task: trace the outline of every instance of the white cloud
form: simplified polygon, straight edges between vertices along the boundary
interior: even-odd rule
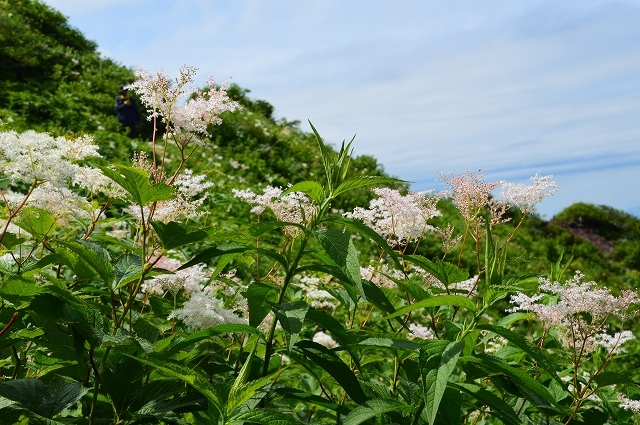
[[[570,195],[562,186],[554,205],[565,205],[575,195],[585,196],[576,200],[625,208],[640,204],[640,179],[628,180],[623,188],[616,174],[632,176],[630,161],[640,160],[640,55],[640,3],[631,1],[545,1],[431,2],[402,0],[391,4],[385,1],[244,1],[168,0],[108,1],[48,0],[71,18],[71,23],[100,44],[103,53],[128,66],[143,65],[151,70],[162,68],[171,75],[185,63],[201,67],[201,81],[208,74],[220,80],[230,76],[254,96],[274,104],[277,116],[304,122],[309,118],[329,142],[338,143],[356,133],[356,153],[374,154],[390,173],[418,182],[433,181],[437,172],[481,168],[525,181],[539,169],[544,174],[561,174],[573,191]],[[581,190],[579,184],[591,186],[592,190]]]

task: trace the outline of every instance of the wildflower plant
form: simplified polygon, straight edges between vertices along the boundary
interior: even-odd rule
[[[250,211],[240,222],[229,219],[212,224],[203,213],[207,197],[219,189],[190,162],[198,148],[207,152],[209,126],[220,123],[222,112],[235,112],[240,105],[228,98],[225,87],[209,81],[206,90],[191,88],[196,68],[184,67],[177,79],[140,70],[131,86],[157,125],[161,120],[167,129],[161,140],[153,139],[149,155],[136,153],[131,163],[92,167],[85,162],[99,153],[89,137],[69,139],[34,133],[0,132],[0,171],[6,180],[0,187],[2,199],[0,277],[0,413],[3,423],[96,424],[230,424],[243,423],[297,425],[302,423],[361,424],[638,424],[639,378],[635,364],[625,369],[626,350],[637,338],[631,331],[639,298],[634,290],[609,291],[579,273],[565,281],[559,260],[547,276],[506,273],[510,245],[525,218],[536,211],[534,205],[557,189],[552,177],[535,175],[531,186],[484,181],[485,172],[441,175],[448,192],[436,195],[399,190],[403,182],[393,178],[350,174],[353,140],[333,150],[311,125],[322,171],[320,178],[275,186],[238,188],[227,194],[226,215],[235,207]],[[335,203],[355,189],[371,187],[375,199],[344,214]],[[463,227],[437,226],[440,202],[454,202]],[[421,247],[441,238],[440,254],[430,259],[421,254]],[[519,217],[509,232],[498,232],[510,217]],[[472,245],[473,258],[463,260],[466,245]],[[239,162],[230,162],[232,170],[243,171]],[[522,214],[507,214],[512,207]]]

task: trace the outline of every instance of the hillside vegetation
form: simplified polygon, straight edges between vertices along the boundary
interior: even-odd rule
[[[513,204],[496,224],[492,193],[466,217],[456,197],[431,198],[411,193],[407,184],[387,174],[372,155],[352,156],[350,143],[329,147],[315,130],[306,133],[298,122],[274,118],[274,105],[250,97],[250,90],[237,86],[207,88],[201,99],[195,93],[190,100],[206,102],[219,95],[226,110],[198,136],[171,121],[172,137],[145,121],[137,138],[127,138],[114,113],[114,99],[120,85],[137,81],[134,69],[98,55],[97,45],[71,26],[62,14],[35,0],[0,0],[0,228],[0,417],[12,423],[143,424],[330,423],[351,425],[381,423],[460,424],[638,424],[639,417],[621,404],[640,399],[640,344],[624,331],[640,335],[640,325],[631,313],[640,278],[640,219],[606,206],[575,203],[547,221]],[[609,289],[597,293],[610,304],[623,305],[613,313],[579,310],[554,329],[536,314],[567,299],[561,290],[532,299],[546,278],[578,287],[575,298],[590,291],[583,280]],[[381,223],[392,208],[391,228],[415,207],[424,221],[419,236],[386,233]],[[447,239],[460,241],[443,249],[443,234],[450,225],[454,230]],[[581,331],[571,335],[561,328],[569,321]],[[617,332],[611,344],[599,331]],[[484,187],[479,175],[461,176]],[[381,205],[382,199],[395,199],[396,205]],[[374,194],[372,187],[391,188]]]

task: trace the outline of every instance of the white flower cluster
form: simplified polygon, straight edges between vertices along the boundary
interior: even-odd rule
[[[241,190],[233,189],[234,196],[250,204],[256,205],[251,209],[251,213],[259,215],[263,213],[267,208],[271,210],[279,221],[295,223],[306,225],[316,213],[317,207],[303,192],[293,192],[282,196],[283,188],[268,186],[263,189],[263,195],[258,195],[249,189]],[[300,232],[298,228],[292,226],[288,226],[284,230],[288,235],[295,236]]]
[[[388,264],[381,264],[376,267],[370,266],[365,267],[360,267],[360,273],[362,278],[370,281],[380,287],[392,289],[397,286],[393,279],[402,280],[406,278],[400,270],[389,268]]]
[[[40,133],[30,130],[20,134],[14,131],[0,132],[0,173],[15,182],[20,182],[30,184],[39,184],[47,181],[51,186],[66,188],[69,182],[87,189],[94,193],[101,192],[111,194],[114,187],[113,183],[98,170],[93,168],[78,165],[74,162],[91,157],[100,157],[97,146],[89,136],[84,136],[74,139],[63,137],[53,137],[45,133]]]
[[[547,329],[557,327],[561,332],[562,340],[566,347],[572,349],[580,349],[583,354],[591,352],[601,346],[611,352],[619,352],[620,345],[634,338],[630,332],[624,332],[611,336],[602,332],[606,327],[605,323],[608,317],[614,315],[625,321],[634,315],[629,312],[631,305],[640,303],[636,293],[629,290],[625,291],[618,297],[612,295],[608,289],[600,288],[594,288],[595,282],[582,282],[584,275],[579,271],[563,285],[558,282],[551,283],[548,279],[541,278],[540,290],[557,296],[556,302],[546,304],[540,302],[546,295],[538,294],[531,296],[519,293],[511,297],[511,303],[517,305],[507,311],[531,311],[535,313],[538,319]],[[584,317],[586,312],[590,319],[587,323]]]
[[[185,132],[189,133],[206,134],[208,125],[221,123],[220,114],[226,111],[234,111],[241,107],[238,103],[229,99],[225,83],[218,87],[215,81],[210,77],[206,79],[207,88],[203,91],[187,85],[193,83],[197,68],[189,66],[183,66],[180,70],[180,77],[174,83],[161,69],[152,76],[147,70],[140,68],[135,70],[136,80],[127,87],[133,90],[140,96],[140,101],[147,107],[150,117],[159,116],[166,122],[171,124],[172,132],[177,133]]]
[[[175,310],[170,314],[169,319],[176,318],[182,321],[187,325],[191,327],[202,329],[222,324],[247,324],[248,320],[241,317],[232,309],[226,309],[223,304],[223,301],[217,298],[215,288],[207,286],[200,290],[192,293],[188,301],[186,301],[181,309]]]
[[[620,407],[627,410],[630,410],[637,414],[640,414],[640,400],[632,400],[622,395],[619,395],[618,397],[621,403],[620,402]]]
[[[431,218],[441,215],[436,207],[439,197],[428,197],[426,192],[410,192],[403,196],[398,190],[386,188],[375,188],[371,190],[379,197],[370,202],[369,209],[356,207],[353,212],[342,214],[346,217],[360,220],[387,239],[389,243],[403,245],[408,242],[420,239],[426,231],[435,229],[426,222]]]
[[[559,189],[552,175],[542,176],[537,172],[535,176],[531,177],[533,185],[515,184],[506,182],[503,185],[502,197],[505,202],[520,209],[525,214],[534,213],[536,209],[536,205],[542,201],[546,197],[551,196]]]
[[[327,291],[319,288],[320,284],[322,283],[323,279],[315,277],[305,276],[301,276],[300,281],[301,285],[306,294],[307,299],[312,307],[319,310],[335,309],[337,305],[335,298]]]
[[[409,326],[409,330],[408,339],[412,340],[416,338],[427,340],[436,338],[431,328],[426,327],[416,323],[411,323]]]
[[[312,341],[321,345],[329,349],[332,349],[338,347],[338,343],[328,334],[323,331],[322,331],[315,333],[312,339]]]
[[[25,203],[45,209],[61,219],[77,217],[88,219],[97,219],[96,215],[99,210],[98,207],[69,189],[70,184],[79,186],[93,193],[104,193],[111,197],[122,197],[124,192],[97,169],[76,164],[75,162],[91,157],[99,157],[98,148],[91,138],[86,136],[75,139],[60,137],[54,138],[48,134],[29,131],[20,134],[14,131],[0,132],[0,174],[6,176],[14,183],[22,183],[32,186],[32,191],[26,194],[8,190],[3,193],[3,199],[12,209]]]
[[[188,219],[197,217],[202,214],[198,209],[208,197],[206,191],[215,184],[205,181],[206,175],[194,175],[191,170],[185,169],[183,173],[178,176],[172,185],[174,189],[174,198],[167,201],[158,201],[155,206],[152,219],[164,222],[177,221],[181,219]],[[141,218],[141,212],[139,207],[133,205],[125,209],[128,213],[139,219]],[[152,210],[148,207],[144,207],[143,212],[147,221]]]
[[[155,267],[173,272],[174,273],[155,276],[151,279],[144,282],[141,286],[141,292],[150,295],[162,296],[167,291],[175,296],[181,289],[187,295],[201,290],[203,284],[207,282],[209,278],[207,274],[204,270],[204,264],[197,265],[181,270],[177,270],[183,263],[173,258],[162,257],[156,262]]]

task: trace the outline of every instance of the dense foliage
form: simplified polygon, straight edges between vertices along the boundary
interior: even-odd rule
[[[1,423],[70,424],[298,424],[302,423],[367,424],[638,424],[640,419],[638,295],[640,221],[608,207],[576,204],[546,223],[535,215],[535,203],[556,191],[551,176],[535,176],[530,186],[484,181],[484,174],[442,175],[448,194],[424,194],[408,191],[404,183],[386,175],[374,157],[353,157],[350,142],[334,150],[315,131],[304,133],[298,123],[274,119],[271,104],[250,99],[246,89],[216,85],[191,93],[186,89],[196,70],[184,67],[177,78],[131,70],[99,57],[94,44],[68,25],[62,15],[36,1],[0,0],[0,117],[5,123],[0,132],[0,419]],[[113,112],[113,95],[125,81],[154,116],[137,140],[124,137]],[[151,131],[169,122],[170,132]]]

